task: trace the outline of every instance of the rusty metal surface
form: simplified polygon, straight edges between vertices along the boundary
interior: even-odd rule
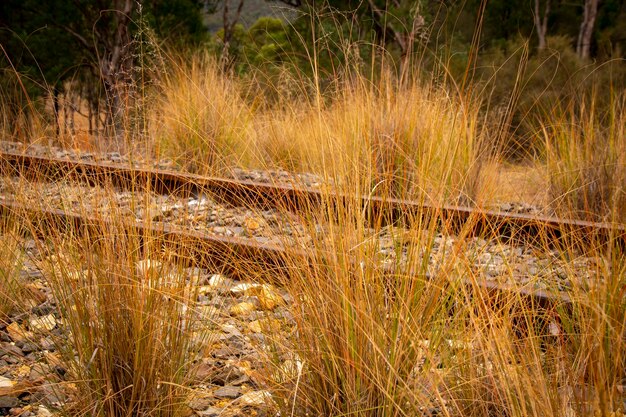
[[[4,175],[38,176],[48,179],[68,179],[82,181],[92,184],[109,184],[127,190],[151,190],[157,193],[188,196],[206,193],[221,202],[263,208],[280,208],[296,212],[327,205],[330,211],[344,206],[358,204],[364,214],[364,220],[372,224],[393,224],[408,226],[415,222],[431,218],[437,220],[444,232],[499,237],[544,246],[552,246],[561,243],[569,247],[573,245],[601,245],[613,242],[626,247],[626,225],[554,218],[453,206],[438,207],[408,200],[335,194],[314,189],[202,176],[167,170],[141,169],[109,163],[99,163],[31,156],[14,152],[0,152],[0,170]]]

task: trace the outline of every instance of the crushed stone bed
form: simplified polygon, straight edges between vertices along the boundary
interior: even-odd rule
[[[295,323],[291,310],[293,299],[282,289],[272,285],[238,281],[205,269],[187,268],[181,270],[187,282],[197,290],[194,327],[194,343],[193,362],[196,375],[188,404],[190,415],[205,416],[275,416],[271,391],[264,380],[263,371],[269,364],[268,355],[273,355],[272,366],[288,381],[294,381],[302,370],[302,361],[292,352],[275,350],[295,334]],[[0,200],[18,197],[18,201],[35,202],[43,207],[106,217],[112,213],[132,221],[166,222],[210,234],[248,239],[267,244],[296,245],[307,248],[323,246],[327,228],[319,225],[307,225],[295,215],[274,210],[263,211],[219,204],[205,196],[198,198],[181,198],[152,194],[141,195],[61,182],[49,183],[34,183],[15,178],[0,178]],[[386,227],[378,231],[365,230],[365,240],[354,245],[374,245],[364,253],[377,255],[360,262],[372,262],[379,266],[403,267],[412,259],[428,257],[426,272],[434,276],[443,274],[452,281],[472,274],[477,281],[491,281],[530,289],[566,291],[571,288],[593,288],[601,279],[599,271],[607,269],[604,259],[579,255],[566,259],[560,252],[476,238],[461,239],[441,234],[434,235],[428,251],[424,242],[429,238],[398,227]],[[57,415],[57,409],[74,401],[76,388],[61,360],[57,340],[67,340],[67,329],[49,285],[49,272],[45,267],[45,261],[59,255],[52,249],[47,254],[40,254],[34,241],[28,240],[22,244],[23,258],[20,276],[36,301],[10,316],[4,325],[0,325],[0,413],[26,417]],[[85,269],[71,261],[77,271],[69,271],[68,275],[85,277]],[[460,271],[449,268],[450,254],[454,252]],[[474,350],[471,344],[449,341],[452,345]],[[427,355],[429,340],[418,341]],[[150,260],[136,265],[138,269],[150,267]],[[416,363],[416,373],[424,377],[420,363]],[[51,374],[59,384],[48,384]],[[13,388],[3,392],[2,384]],[[438,368],[428,372],[445,372]],[[417,388],[424,382],[415,381]]]
[[[262,211],[219,203],[207,196],[196,198],[181,198],[150,193],[142,193],[139,197],[128,191],[118,192],[85,185],[68,184],[63,182],[46,183],[38,182],[28,182],[21,178],[0,178],[0,199],[15,197],[17,201],[36,202],[43,208],[61,209],[73,213],[108,217],[113,216],[134,220],[138,222],[163,222],[218,236],[236,237],[251,239],[264,244],[283,244],[287,240],[293,243],[307,241],[304,227],[293,214],[270,209]]]
[[[181,170],[170,160],[159,160],[139,155],[133,155],[132,157],[128,154],[123,155],[118,152],[95,153],[64,149],[58,147],[33,144],[26,145],[21,143],[0,141],[0,150],[5,151],[24,153],[28,155],[43,157],[65,159],[82,162],[107,163],[143,169]],[[283,170],[242,169],[235,167],[223,173],[226,178],[251,181],[269,184],[294,185],[317,188],[323,185],[325,180],[319,176],[311,173],[293,173]]]
[[[272,400],[259,371],[267,362],[262,353],[276,348],[270,339],[287,337],[293,330],[293,320],[288,310],[289,297],[285,292],[271,285],[237,281],[204,269],[186,268],[177,272],[185,275],[187,284],[195,287],[197,295],[194,308],[194,322],[191,358],[194,381],[188,404],[191,414],[202,416],[268,415]],[[20,281],[30,293],[29,301],[18,308],[0,327],[0,414],[27,417],[57,415],[55,410],[76,400],[76,387],[60,356],[59,343],[64,342],[63,347],[67,348],[68,328],[59,312],[58,306],[48,282],[50,271],[45,265],[64,254],[40,254],[35,240],[26,240],[22,245]],[[149,265],[154,268],[155,262],[141,261],[137,263],[138,274]],[[292,358],[285,354],[283,362],[289,363]],[[66,271],[69,277],[82,271]],[[268,334],[267,326],[271,327],[271,338]],[[292,372],[291,368],[285,368],[285,372]]]

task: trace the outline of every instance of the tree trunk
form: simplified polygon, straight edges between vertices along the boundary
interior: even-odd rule
[[[117,135],[121,135],[122,108],[123,98],[130,85],[132,64],[130,25],[132,21],[131,17],[136,4],[142,4],[137,0],[114,0],[112,7],[106,9],[87,7],[82,7],[81,11],[86,22],[93,22],[102,18],[104,14],[113,16],[109,23],[101,26],[93,25],[92,31],[93,40],[85,37],[68,25],[60,26],[78,41],[83,48],[96,58],[97,66],[93,67],[98,78],[104,86],[106,105],[104,123],[100,119],[96,124],[96,131],[98,122],[103,125],[103,130]],[[98,118],[99,113],[95,113]]]
[[[87,104],[88,116],[88,132],[90,136],[93,136],[93,113],[91,103],[89,103],[89,99]]]
[[[238,6],[236,10],[235,15],[231,21],[229,14],[229,0],[224,0],[223,19],[223,36],[222,61],[223,67],[227,69],[229,61],[229,48],[233,33],[233,29],[239,20],[244,3],[244,0],[239,0]]]
[[[132,61],[131,50],[131,41],[129,28],[131,21],[131,15],[134,5],[134,0],[119,0],[117,9],[113,11],[115,15],[116,28],[114,37],[110,47],[106,49],[100,61],[100,72],[104,83],[107,102],[107,106],[106,129],[110,129],[114,135],[121,135],[122,107],[122,99],[129,80]]]
[[[548,16],[550,12],[550,0],[546,0],[543,16],[540,16],[540,0],[535,0],[535,5],[534,16],[535,26],[538,38],[538,50],[540,51],[546,48],[546,38],[547,30]]]
[[[53,86],[52,91],[53,110],[55,122],[55,130],[57,138],[59,137],[60,133],[60,127],[59,112],[60,108],[59,103],[59,92],[57,88]]]
[[[584,7],[583,16],[577,40],[576,51],[580,58],[585,59],[589,58],[590,52],[591,41],[594,29],[599,0],[585,0]]]

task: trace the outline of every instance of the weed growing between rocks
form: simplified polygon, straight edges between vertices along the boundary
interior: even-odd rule
[[[23,283],[20,274],[23,256],[20,250],[20,229],[16,224],[16,219],[11,216],[3,216],[0,220],[0,324],[7,325],[9,317],[14,312],[22,310],[29,301],[28,296],[28,292]]]
[[[556,108],[546,118],[543,129],[546,151],[546,158],[550,181],[550,194],[558,215],[579,218],[587,220],[626,223],[626,96],[622,93],[615,93],[609,111],[601,115],[595,106],[595,98],[582,99],[582,103],[578,104],[571,103],[565,111]]]
[[[143,141],[154,155],[172,160],[181,169],[204,174],[222,174],[236,167],[274,169],[312,173],[327,177],[328,183],[355,184],[355,174],[369,178],[368,193],[407,198],[417,198],[437,204],[452,203],[480,204],[487,191],[483,168],[497,157],[497,148],[483,127],[479,102],[461,98],[440,85],[414,77],[400,78],[382,63],[375,82],[369,76],[352,69],[352,63],[346,62],[334,75],[333,88],[322,94],[319,87],[313,88],[304,79],[291,81],[302,96],[276,104],[250,86],[255,80],[240,80],[221,72],[215,61],[200,51],[185,59],[162,51],[153,69],[154,81],[145,91],[145,119],[141,123],[149,137]]]
[[[155,97],[148,106],[150,110],[147,117],[150,131],[150,140],[155,142],[156,152],[163,158],[168,158],[186,171],[208,175],[217,175],[225,173],[234,166],[248,166],[255,160],[254,143],[248,140],[251,134],[253,111],[243,98],[241,86],[227,76],[220,72],[218,62],[206,53],[195,53],[190,60],[171,57],[163,57],[166,61],[158,71],[156,85],[152,93]]]
[[[176,416],[188,410],[187,401],[190,383],[193,379],[193,362],[206,339],[206,329],[212,318],[198,313],[196,306],[199,278],[173,261],[161,244],[152,243],[154,238],[128,222],[124,214],[112,207],[106,212],[95,213],[92,206],[78,199],[79,211],[90,216],[80,227],[71,221],[58,223],[53,227],[43,219],[23,216],[34,236],[45,236],[44,240],[37,240],[40,257],[39,266],[50,289],[61,319],[62,331],[53,338],[66,374],[62,388],[68,395],[67,400],[55,405],[69,415],[129,416],[133,415]]]
[[[452,97],[428,84],[417,81],[403,82],[386,73],[379,84],[374,84],[359,76],[355,76],[356,80],[344,86],[322,107],[300,105],[270,112],[261,128],[255,130],[256,139],[269,157],[268,165],[278,163],[295,170],[302,169],[316,173],[339,185],[343,191],[357,192],[399,198],[411,198],[436,204],[462,202],[472,204],[479,202],[484,191],[481,187],[482,164],[494,157],[488,150],[485,135],[479,131],[477,109],[463,106]],[[357,187],[365,178],[370,182],[364,189]]]
[[[616,291],[616,285],[623,287],[626,257],[617,247],[606,252],[602,249],[590,249],[598,262],[589,269],[589,277],[584,281],[573,279],[570,284],[559,289],[557,283],[574,277],[581,254],[574,249],[563,248],[555,252],[555,256],[568,260],[548,290],[564,298],[549,305],[543,305],[513,292],[494,298],[474,287],[471,297],[461,301],[468,319],[464,334],[472,335],[472,346],[456,352],[451,360],[452,377],[446,384],[459,415],[537,415],[589,416],[594,415],[621,415],[624,411],[623,379],[625,375],[626,365],[623,354],[626,324],[624,291]],[[520,289],[529,287],[520,283],[513,287]],[[477,274],[473,274],[476,281],[482,278]],[[512,270],[504,274],[515,274]]]

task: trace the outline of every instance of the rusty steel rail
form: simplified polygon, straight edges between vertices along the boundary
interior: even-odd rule
[[[255,265],[262,265],[268,271],[287,269],[285,249],[277,245],[263,244],[253,240],[211,235],[162,223],[146,224],[126,219],[116,219],[100,217],[65,211],[60,209],[40,207],[36,204],[28,205],[12,200],[0,199],[0,216],[10,216],[21,221],[24,228],[38,237],[45,238],[51,233],[58,235],[83,236],[88,240],[100,239],[114,241],[124,235],[130,240],[135,239],[139,244],[139,249],[151,248],[160,251],[165,251],[182,264],[207,267],[214,267],[236,278],[243,278],[242,273],[249,280]],[[297,259],[305,263],[309,257],[304,251],[293,248],[289,250],[290,259]]]
[[[626,247],[626,225],[556,218],[448,205],[438,206],[408,200],[373,196],[353,196],[321,191],[317,189],[202,176],[168,170],[144,169],[110,163],[98,163],[28,155],[8,151],[0,152],[0,172],[4,174],[54,180],[78,180],[94,185],[110,184],[125,190],[151,190],[157,193],[187,196],[209,194],[218,201],[236,205],[253,206],[261,208],[281,208],[296,212],[300,212],[325,205],[332,211],[350,205],[358,204],[364,215],[364,220],[372,224],[395,224],[408,227],[412,222],[435,218],[446,232],[504,238],[543,246],[563,244],[567,246],[602,245],[613,241],[622,247]]]
[[[0,216],[14,216],[23,220],[30,232],[45,238],[50,232],[75,236],[85,236],[89,239],[119,239],[121,233],[136,239],[140,242],[140,249],[165,250],[183,264],[214,269],[223,272],[236,279],[271,281],[280,285],[295,272],[303,268],[319,266],[327,255],[318,250],[307,251],[294,247],[287,247],[280,245],[262,244],[251,239],[224,237],[190,230],[161,223],[146,224],[134,221],[108,219],[64,211],[59,209],[35,207],[38,205],[26,205],[12,200],[0,199]],[[505,284],[489,281],[473,281],[467,278],[460,278],[460,283],[473,292],[478,289],[485,296],[497,301],[502,295],[512,294],[538,307],[546,309],[570,308],[572,301],[567,294],[520,287],[510,284]],[[393,267],[381,266],[380,273],[389,275],[391,284],[397,278],[404,278],[428,281],[433,278],[427,274],[401,270]]]

